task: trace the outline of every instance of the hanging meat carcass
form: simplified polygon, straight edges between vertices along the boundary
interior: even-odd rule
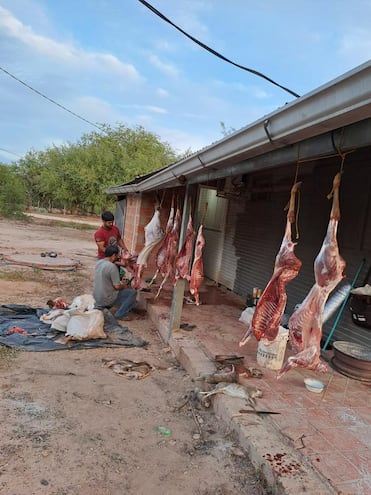
[[[320,346],[322,335],[322,323],[325,304],[330,294],[344,277],[343,273],[346,265],[344,259],[340,256],[337,241],[337,231],[340,218],[339,193],[341,174],[335,176],[333,183],[333,200],[327,232],[320,251],[315,260],[314,267],[315,283],[305,299],[289,320],[289,326],[290,342],[295,355],[290,357],[279,372],[278,378],[293,368],[298,366],[311,369],[317,372],[326,372],[328,367],[320,360]]]
[[[179,240],[179,236],[181,223],[181,214],[180,209],[178,206],[175,216],[172,228],[167,237],[166,248],[163,261],[161,265],[158,269],[163,278],[155,298],[156,299],[159,295],[163,287],[167,280],[173,276],[175,272],[175,258],[176,258]]]
[[[156,255],[156,266],[157,268],[155,273],[151,280],[150,285],[154,283],[159,273],[163,273],[166,269],[165,266],[167,254],[167,248],[170,234],[173,228],[175,214],[174,203],[174,198],[172,198],[172,201],[164,236],[163,235],[162,241]]]
[[[192,251],[193,244],[195,233],[193,226],[192,216],[190,210],[189,218],[186,230],[185,240],[181,249],[177,255],[175,261],[175,269],[174,286],[180,277],[181,278],[190,281],[190,266]]]
[[[294,255],[294,248],[297,243],[292,242],[291,225],[295,220],[295,198],[301,184],[297,181],[291,189],[290,200],[284,237],[279,251],[276,257],[273,274],[270,280],[258,302],[251,322],[239,345],[242,346],[249,340],[253,333],[258,341],[262,339],[264,344],[268,344],[272,343],[278,334],[280,322],[282,318],[285,308],[287,299],[286,288],[287,283],[292,280],[297,276],[302,264],[300,260]]]
[[[146,268],[148,259],[150,254],[153,250],[162,240],[164,236],[164,233],[160,223],[160,209],[161,208],[157,207],[151,220],[144,228],[145,236],[145,244],[143,248],[139,254],[136,263],[136,269],[134,273],[134,288],[138,290],[141,286],[141,280],[143,273],[144,269]]]
[[[197,307],[199,304],[200,306],[199,289],[202,284],[204,279],[203,268],[202,254],[203,248],[205,244],[205,240],[203,236],[203,227],[202,222],[198,230],[195,246],[195,251],[194,260],[192,266],[191,274],[190,279],[190,293],[194,296]]]

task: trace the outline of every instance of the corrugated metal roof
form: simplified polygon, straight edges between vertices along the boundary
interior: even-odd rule
[[[113,186],[107,190],[108,194],[124,194],[130,192],[139,192],[178,186],[185,181],[193,178],[211,168],[223,168],[227,171],[229,167],[241,161],[264,154],[354,123],[371,117],[371,60],[336,79],[303,96],[268,115],[219,141],[181,160],[162,169],[138,178],[120,186]]]

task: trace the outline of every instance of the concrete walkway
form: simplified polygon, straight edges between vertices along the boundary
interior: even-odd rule
[[[261,416],[240,413],[240,409],[246,409],[245,400],[220,394],[213,398],[214,411],[238,433],[241,445],[248,453],[260,478],[274,494],[325,494],[360,495],[371,494],[371,385],[348,378],[331,369],[319,377],[312,372],[304,369],[293,370],[277,381],[276,372],[259,366],[256,360],[257,344],[254,338],[241,349],[238,345],[246,326],[238,321],[243,307],[243,302],[232,294],[212,286],[207,286],[202,289],[200,307],[184,304],[182,323],[196,326],[191,330],[177,330],[169,337],[168,325],[172,292],[170,287],[163,290],[158,300],[153,302],[154,293],[140,292],[140,299],[165,342],[168,342],[180,363],[194,379],[205,373],[212,373],[215,369],[215,355],[233,355],[244,356],[244,366],[261,368],[264,376],[260,379],[239,375],[239,382],[244,385],[257,387],[263,391],[263,397],[257,400],[257,409],[277,412],[281,414]],[[317,394],[307,391],[303,382],[305,377],[319,378],[326,386],[323,393]],[[196,381],[194,385],[199,387],[202,382]],[[205,384],[205,389],[213,386]]]

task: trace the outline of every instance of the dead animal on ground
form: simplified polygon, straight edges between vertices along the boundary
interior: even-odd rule
[[[240,366],[236,366],[236,373],[242,377],[249,378],[251,377],[256,378],[262,378],[263,376],[263,372],[259,368],[249,367]]]
[[[121,376],[125,376],[127,378],[140,380],[146,378],[151,372],[154,368],[150,364],[146,362],[138,362],[132,361],[128,359],[118,360],[113,360],[103,359],[103,366],[112,369],[113,372]]]
[[[242,366],[244,362],[244,358],[243,356],[231,355],[215,355],[214,361],[221,364],[225,365],[227,364],[240,365]]]
[[[203,392],[197,392],[203,399],[207,399],[209,397],[213,395],[219,394],[223,394],[227,395],[231,397],[240,398],[245,400],[254,407],[256,403],[255,399],[262,397],[263,394],[261,390],[255,387],[248,387],[235,383],[222,383],[217,384],[211,391]]]
[[[206,382],[206,383],[215,384],[223,382],[234,383],[237,381],[237,376],[234,365],[226,365],[228,366],[223,366],[218,369],[213,373],[203,373],[199,375],[196,379],[197,381],[202,380]]]

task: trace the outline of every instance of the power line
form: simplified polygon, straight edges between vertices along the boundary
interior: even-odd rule
[[[104,131],[104,129],[98,125],[79,115],[61,104],[50,98],[26,83],[12,74],[8,71],[1,67],[0,66],[0,70],[18,82],[37,94],[45,99],[61,108],[79,119],[93,126],[101,131]]]
[[[170,20],[150,4],[144,0],[137,0],[159,17],[179,31],[194,42],[203,48],[219,58],[241,69],[251,73],[266,80],[276,86],[296,97],[301,97],[298,94],[286,87],[281,85],[262,73],[252,69],[246,67],[234,62],[218,52],[203,43],[186,32]]]
[[[21,158],[21,156],[13,152],[6,149],[0,147],[0,151],[4,151],[5,152],[16,156],[20,158]]]

